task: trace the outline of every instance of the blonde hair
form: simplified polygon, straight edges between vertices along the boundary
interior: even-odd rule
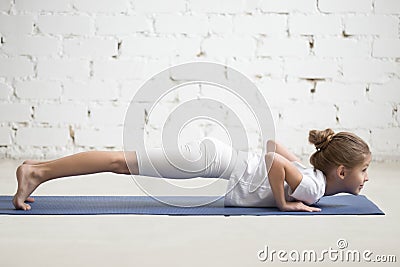
[[[315,145],[317,151],[311,155],[310,162],[315,168],[321,170],[325,175],[334,167],[341,165],[343,165],[348,168],[352,168],[363,163],[367,155],[371,153],[369,147],[366,142],[356,135],[349,132],[339,132],[335,134],[332,129],[329,128],[324,130],[311,130],[309,133],[309,142]]]

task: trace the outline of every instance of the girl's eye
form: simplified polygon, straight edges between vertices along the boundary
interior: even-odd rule
[[[367,170],[368,169],[363,169],[362,172],[366,172]]]

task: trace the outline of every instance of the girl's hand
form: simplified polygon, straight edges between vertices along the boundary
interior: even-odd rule
[[[312,212],[316,211],[317,212],[322,210],[320,208],[312,207],[308,206],[303,203],[299,201],[294,201],[296,202],[286,202],[286,204],[281,208],[279,209],[282,211],[305,211]]]

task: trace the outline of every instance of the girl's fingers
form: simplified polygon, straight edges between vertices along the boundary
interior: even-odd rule
[[[311,212],[315,212],[313,211],[318,212],[322,210],[319,208],[313,207],[309,207],[309,211]]]
[[[318,212],[322,210],[320,208],[308,206],[303,204],[302,207],[303,205],[303,211],[314,212]]]

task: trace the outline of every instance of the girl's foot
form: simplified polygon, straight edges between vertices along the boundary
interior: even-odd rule
[[[33,165],[43,163],[42,161],[34,160],[26,160],[22,163],[24,164]]]
[[[40,185],[40,180],[35,174],[33,170],[34,166],[26,164],[21,164],[17,169],[16,173],[18,185],[17,191],[12,201],[16,209],[30,210],[31,206],[24,201],[30,202],[34,202],[34,198],[28,196]]]

